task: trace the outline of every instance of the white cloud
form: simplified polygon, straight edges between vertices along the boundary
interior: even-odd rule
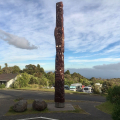
[[[120,58],[101,58],[97,59],[87,60],[78,60],[74,59],[76,60],[72,59],[74,60],[69,60],[69,62],[95,62],[106,61],[110,62],[109,61],[115,62],[120,61]]]
[[[1,39],[8,42],[8,44],[12,45],[18,48],[25,49],[37,49],[37,47],[33,45],[31,47],[29,41],[27,40],[23,37],[19,37],[15,35],[13,35],[4,31],[0,30],[0,39]]]

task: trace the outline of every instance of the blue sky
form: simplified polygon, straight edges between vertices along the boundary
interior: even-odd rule
[[[120,0],[96,0],[98,1],[90,0],[63,0],[63,8],[64,12],[63,16],[64,18],[64,33],[65,37],[64,42],[65,42],[64,63],[64,67],[65,71],[69,70],[71,74],[74,72],[80,73],[83,77],[89,78],[94,77],[99,78],[99,77],[107,79],[114,78],[120,78],[120,11]],[[55,57],[56,53],[55,42],[54,31],[56,24],[56,3],[61,1],[55,0],[0,0],[0,64],[3,68],[7,62],[9,67],[17,65],[21,68],[19,69],[24,69],[26,65],[31,64],[35,65],[40,64],[40,66],[44,68],[45,72],[55,71]]]

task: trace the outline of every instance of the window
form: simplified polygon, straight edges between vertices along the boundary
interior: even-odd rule
[[[84,88],[84,90],[88,90],[88,88]]]
[[[61,47],[61,45],[58,46]]]

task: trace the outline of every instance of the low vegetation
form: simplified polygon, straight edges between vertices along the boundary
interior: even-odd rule
[[[109,101],[107,101],[95,107],[98,109],[104,112],[105,113],[112,115],[113,110],[114,106],[114,104],[113,104]]]
[[[86,112],[77,105],[72,104],[74,105],[73,106],[75,110],[60,111],[50,111],[47,107],[45,110],[41,111],[37,111],[31,108],[27,108],[27,110],[23,112],[16,112],[13,110],[13,106],[11,106],[9,110],[5,115],[6,116],[15,115],[19,115],[23,114],[21,115],[26,114],[30,114],[43,113],[62,113],[60,112],[65,113],[76,113],[85,114],[89,114]],[[34,100],[27,100],[27,104],[32,104]],[[45,102],[50,103],[54,103],[54,101],[52,100],[45,100]],[[15,99],[14,101],[16,102],[20,100],[21,99]],[[72,102],[68,100],[67,102]]]
[[[107,101],[106,102],[101,104],[101,105],[95,107],[106,113],[111,114],[111,115],[113,119],[114,120],[120,120],[120,86],[115,86],[113,87],[108,89],[108,95],[106,97]]]

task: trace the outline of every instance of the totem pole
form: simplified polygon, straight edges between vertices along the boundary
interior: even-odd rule
[[[55,103],[55,107],[59,108],[63,108],[64,106],[65,99],[64,96],[64,34],[63,19],[63,4],[62,2],[58,2],[57,4],[56,2],[56,27],[54,33],[56,44],[56,52],[55,67],[55,95],[54,99]]]

